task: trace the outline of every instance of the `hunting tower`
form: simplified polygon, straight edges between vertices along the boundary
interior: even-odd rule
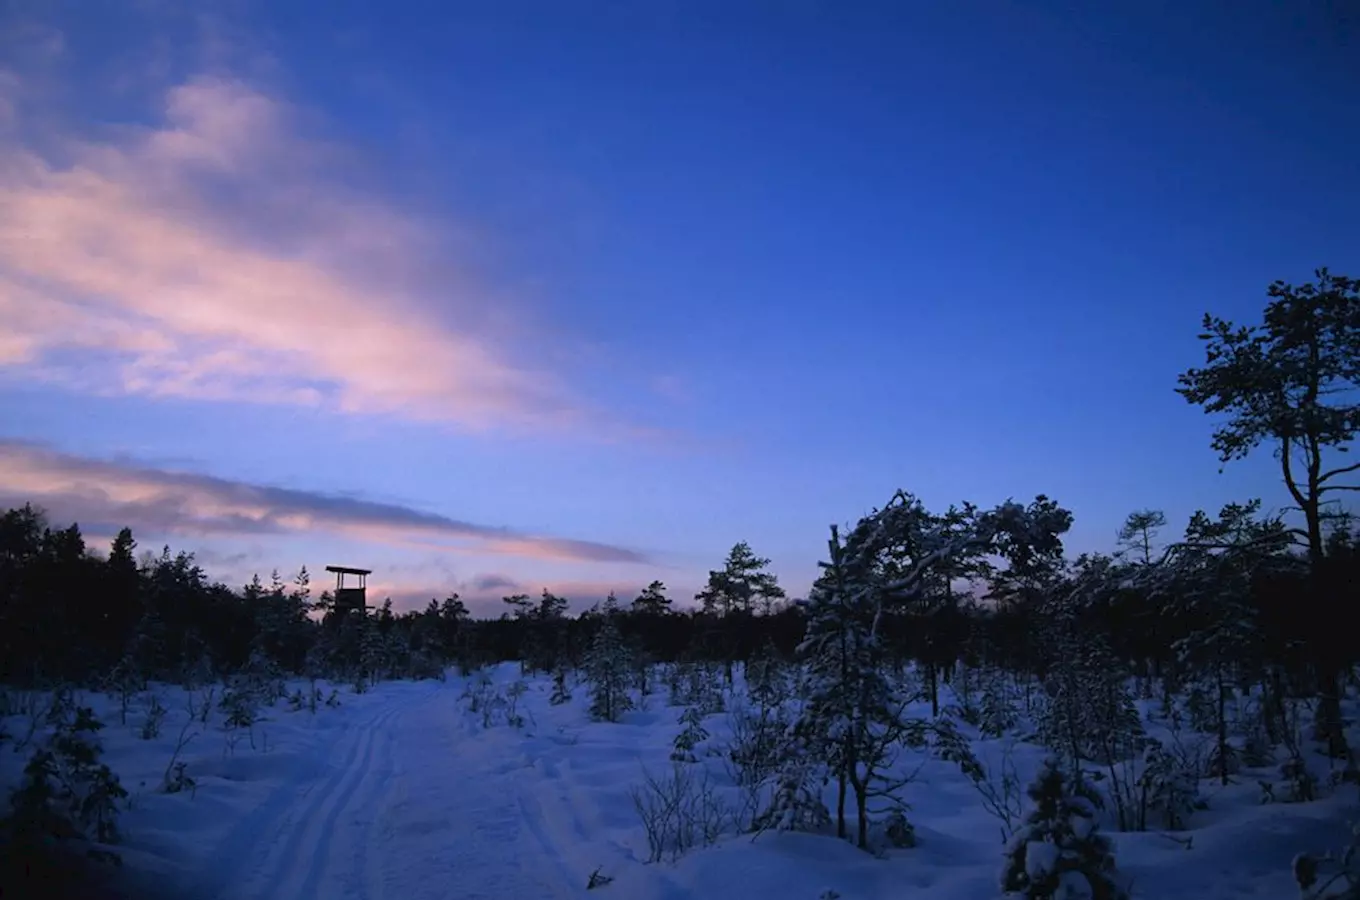
[[[334,593],[334,607],[336,612],[347,612],[358,611],[362,613],[367,611],[366,596],[366,575],[371,574],[371,570],[337,566],[326,566],[326,571],[337,575]],[[346,586],[344,578],[348,575],[357,577],[357,585]]]

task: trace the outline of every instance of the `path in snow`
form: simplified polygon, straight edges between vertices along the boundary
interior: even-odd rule
[[[582,896],[587,876],[569,866],[554,840],[543,805],[518,744],[501,741],[467,722],[455,691],[433,686],[377,707],[317,748],[325,761],[317,777],[302,785],[284,785],[234,827],[212,853],[218,882],[208,894],[216,900],[308,900],[319,898],[350,900],[417,900],[455,896],[469,900],[516,897],[553,898]]]

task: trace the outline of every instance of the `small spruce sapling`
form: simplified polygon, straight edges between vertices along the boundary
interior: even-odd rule
[[[697,762],[694,750],[698,745],[708,738],[709,734],[702,724],[702,714],[698,707],[692,707],[686,709],[680,719],[680,723],[686,727],[674,739],[674,747],[670,756],[673,761],[690,763]]]
[[[1073,784],[1064,774],[1058,762],[1050,757],[1028,793],[1035,806],[1008,846],[1001,884],[1004,894],[1021,894],[1028,900],[1060,900],[1067,897],[1083,897],[1092,900],[1128,900],[1128,895],[1118,883],[1112,844],[1097,828],[1098,795],[1078,777]]]

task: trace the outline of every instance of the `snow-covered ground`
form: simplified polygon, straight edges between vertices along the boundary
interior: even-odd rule
[[[140,697],[122,724],[116,697],[82,695],[106,724],[100,735],[107,761],[133,796],[121,821],[124,868],[157,896],[230,900],[378,900],[556,898],[815,900],[831,889],[845,900],[909,897],[968,900],[998,897],[1003,848],[997,821],[986,812],[974,787],[953,764],[929,759],[904,792],[919,844],[874,856],[834,838],[788,833],[731,835],[670,862],[648,863],[648,844],[629,792],[648,771],[667,774],[681,709],[667,705],[664,691],[614,724],[590,722],[584,685],[566,705],[550,706],[551,679],[531,679],[520,703],[525,723],[485,728],[463,698],[468,679],[451,675],[446,682],[389,682],[360,695],[341,686],[338,706],[294,711],[282,700],[231,747],[218,712],[178,755],[196,787],[173,795],[158,790],[189,715],[188,694],[177,686],[155,688],[168,712],[156,739],[141,739],[147,699]],[[1293,898],[1290,861],[1297,852],[1326,850],[1343,842],[1355,803],[1354,788],[1337,789],[1317,802],[1261,804],[1256,773],[1244,772],[1226,789],[1203,781],[1208,805],[1182,833],[1110,833],[1120,870],[1132,878],[1135,899]],[[704,721],[711,738],[697,749],[698,761],[733,806],[740,797],[715,749],[723,743],[727,716],[717,712]],[[1021,743],[1013,758],[1026,784],[1043,758],[1041,749]],[[13,785],[24,757],[4,747],[0,779]],[[977,741],[974,752],[985,762],[999,759],[1001,741]],[[501,688],[518,679],[518,666],[505,664],[492,673]],[[586,892],[595,871],[613,881]]]

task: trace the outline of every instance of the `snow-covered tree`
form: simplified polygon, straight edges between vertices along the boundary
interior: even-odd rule
[[[1253,581],[1257,574],[1297,564],[1284,555],[1290,539],[1280,519],[1259,517],[1259,499],[1244,504],[1232,503],[1223,506],[1216,520],[1199,510],[1192,516],[1183,541],[1172,548],[1165,562],[1153,573],[1159,594],[1166,598],[1169,613],[1180,623],[1183,636],[1174,646],[1180,666],[1200,683],[1196,686],[1212,700],[1207,710],[1217,738],[1213,765],[1225,785],[1234,765],[1234,750],[1229,742],[1229,704],[1235,692],[1234,684],[1262,668],[1263,638],[1258,609],[1250,597]]]
[[[1035,806],[1008,845],[1001,883],[1004,894],[1022,894],[1028,900],[1127,900],[1127,892],[1119,885],[1112,844],[1097,828],[1098,795],[1079,779],[1070,780],[1057,760],[1049,758],[1028,793]]]
[[[1018,568],[1041,549],[1057,544],[1054,528],[1064,529],[1071,517],[1041,497],[1029,510],[1012,501],[983,514],[970,504],[941,516],[932,516],[915,496],[899,491],[888,505],[863,518],[843,540],[837,527],[832,526],[828,560],[808,599],[806,632],[798,651],[807,669],[808,691],[795,732],[811,753],[825,763],[837,782],[837,831],[845,837],[847,794],[852,792],[858,816],[857,845],[867,849],[870,801],[876,798],[896,807],[895,792],[906,783],[888,776],[893,760],[904,745],[925,745],[931,734],[931,725],[904,715],[916,694],[891,678],[881,638],[881,625],[890,608],[918,597],[941,572],[960,571],[963,561],[991,552],[1003,553]]]
[[[586,664],[586,672],[590,685],[591,702],[590,711],[593,718],[613,722],[632,705],[627,691],[631,680],[631,658],[612,616],[603,618],[594,637]]]

